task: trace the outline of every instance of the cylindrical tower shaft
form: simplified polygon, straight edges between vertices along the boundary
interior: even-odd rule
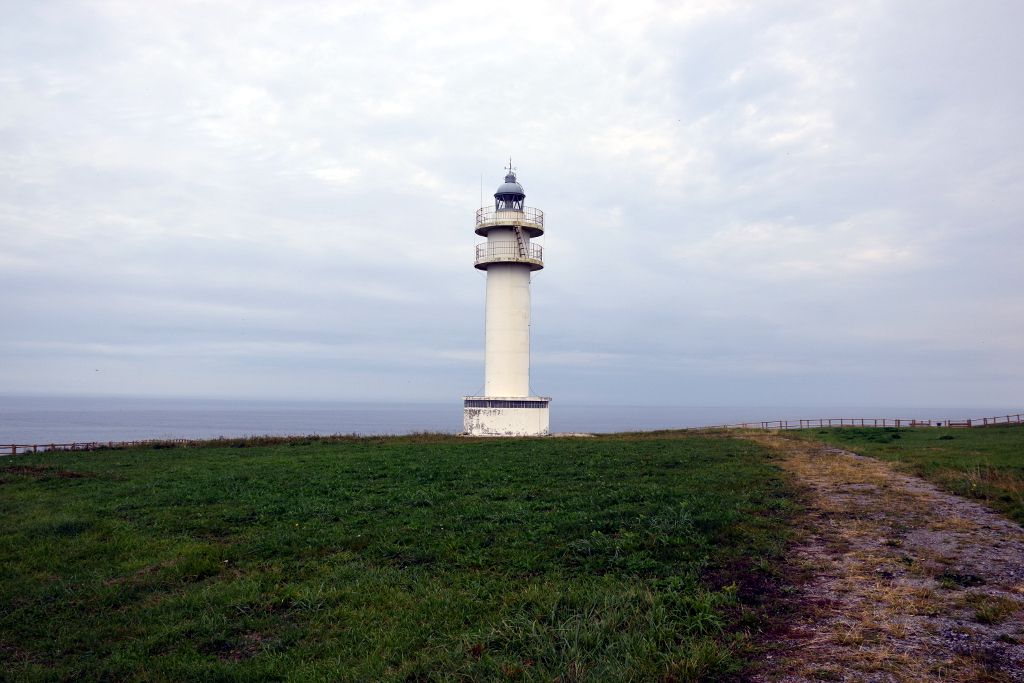
[[[530,270],[527,265],[515,263],[493,263],[487,271],[485,326],[485,395],[496,397],[526,397],[530,395],[529,380],[530,348]]]

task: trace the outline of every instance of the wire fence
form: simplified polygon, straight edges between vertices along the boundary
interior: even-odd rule
[[[945,419],[931,420],[892,418],[822,418],[752,422],[707,426],[699,429],[745,429],[782,430],[839,427],[936,427],[967,428],[1006,425],[1017,425],[1024,424],[1024,413],[1001,416],[963,419]]]
[[[877,428],[887,427],[904,428],[938,427],[961,428],[974,428],[1005,425],[1024,425],[1024,413],[983,418],[931,420],[892,418],[822,418],[752,422],[696,427],[691,430],[730,429],[784,430],[838,427],[854,427]],[[153,439],[147,440],[26,444],[0,444],[0,457],[57,451],[92,451],[104,449],[120,449],[136,447],[184,447],[220,441],[225,439]],[[273,440],[287,440],[288,437],[269,437]]]
[[[164,446],[169,447],[195,445],[209,442],[205,440],[175,439],[153,439],[150,440],[114,441],[98,442],[45,443],[39,444],[8,444],[0,445],[0,456],[6,456],[53,451],[93,451],[103,449],[121,449],[135,447],[143,447]]]

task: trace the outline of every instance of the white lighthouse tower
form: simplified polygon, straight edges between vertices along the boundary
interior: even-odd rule
[[[510,164],[505,181],[494,194],[494,207],[481,207],[476,214],[476,233],[488,240],[476,246],[475,267],[486,272],[485,341],[485,377],[484,396],[464,396],[464,429],[467,434],[475,436],[536,436],[549,434],[549,397],[531,396],[529,379],[530,361],[530,272],[544,268],[542,246],[531,243],[531,239],[544,235],[544,212],[524,205],[525,193]]]

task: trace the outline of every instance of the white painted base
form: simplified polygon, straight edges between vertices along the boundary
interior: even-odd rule
[[[549,406],[550,398],[540,397],[496,398],[492,397],[465,397],[464,408],[464,432],[470,436],[503,437],[546,436],[550,434],[549,421]]]

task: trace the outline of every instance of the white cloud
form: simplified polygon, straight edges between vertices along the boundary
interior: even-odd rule
[[[331,166],[314,169],[311,173],[313,177],[329,184],[344,186],[352,184],[360,175],[359,169],[355,168],[340,166]]]
[[[324,397],[458,396],[481,378],[483,276],[471,269],[473,209],[494,190],[508,154],[518,166],[531,202],[549,217],[548,267],[535,278],[534,385],[546,392],[628,402],[637,396],[675,402],[678,388],[725,403],[742,394],[846,402],[843,392],[857,391],[864,401],[954,392],[965,399],[1015,400],[1012,382],[971,379],[1015,363],[1022,349],[1019,308],[1024,275],[1014,246],[1024,205],[1024,76],[1013,68],[1024,56],[1013,32],[1024,12],[1012,3],[965,7],[939,3],[687,2],[518,3],[512,17],[480,2],[204,3],[73,2],[24,4],[0,26],[5,58],[0,65],[0,285],[0,382],[9,390],[112,390],[148,394],[194,391],[277,394],[299,376]],[[90,356],[138,361],[100,387],[92,374],[73,375]],[[385,370],[401,356],[401,374]]]

